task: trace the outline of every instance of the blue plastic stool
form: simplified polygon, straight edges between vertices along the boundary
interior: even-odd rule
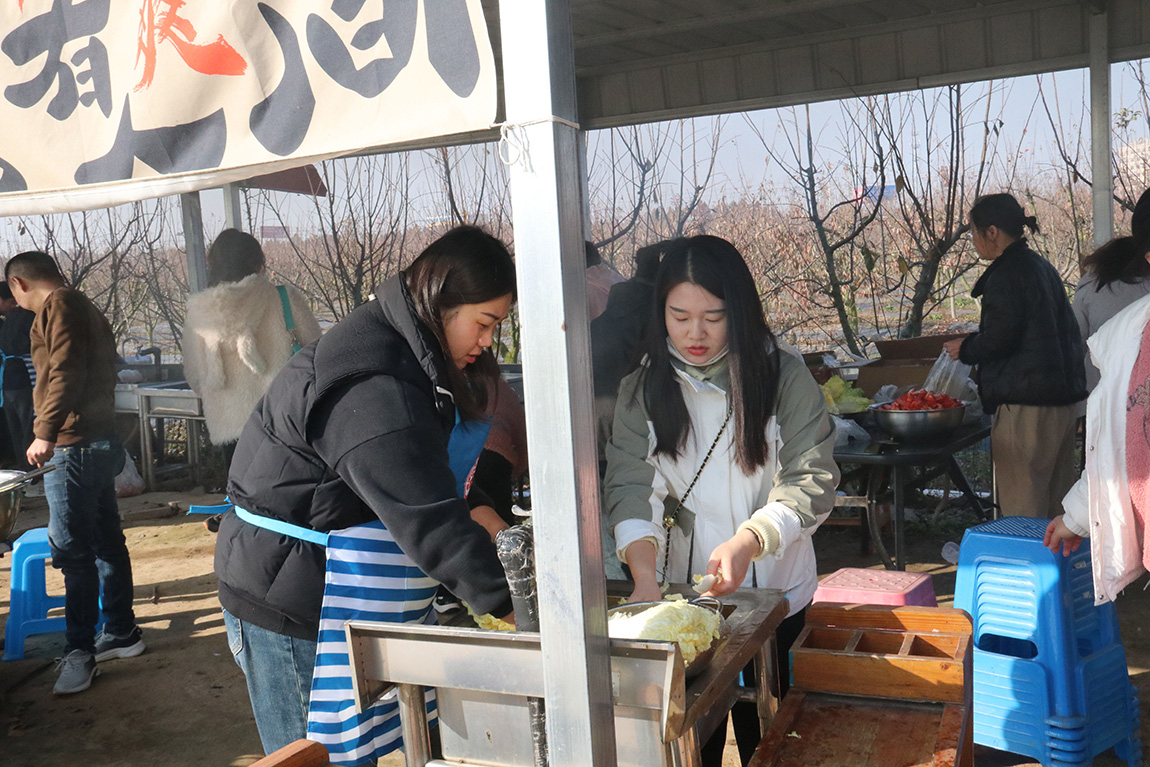
[[[38,528],[22,534],[13,547],[10,592],[10,608],[5,630],[4,661],[23,659],[25,641],[29,635],[65,631],[65,620],[64,616],[48,617],[49,610],[64,607],[65,597],[47,595],[45,575],[46,560],[52,557],[46,528]],[[95,629],[99,631],[103,623],[102,613]]]
[[[979,744],[1035,758],[1044,765],[1090,765],[1094,756],[1112,747],[1132,767],[1142,766],[1139,707],[1136,689],[1130,683],[1114,603],[1094,606],[1091,563],[1088,540],[1070,557],[1055,554],[1041,544],[1049,520],[1027,517],[1007,517],[969,529],[961,543],[954,605],[972,616],[975,642],[973,685],[974,741]]]

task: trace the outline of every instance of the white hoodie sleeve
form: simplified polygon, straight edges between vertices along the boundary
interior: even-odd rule
[[[1089,518],[1088,481],[1084,475],[1075,483],[1062,501],[1064,512],[1064,522],[1069,530],[1076,535],[1089,538]]]

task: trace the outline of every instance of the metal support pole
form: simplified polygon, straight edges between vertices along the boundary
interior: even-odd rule
[[[141,449],[141,470],[145,491],[150,492],[155,489],[153,434],[149,417],[150,407],[150,398],[146,395],[137,393],[137,402]]]
[[[431,760],[430,743],[426,711],[426,700],[423,686],[402,684],[397,686],[398,698],[405,757],[405,767],[424,767]]]
[[[895,464],[892,468],[892,473],[894,528],[894,562],[896,570],[906,570],[905,530],[905,493],[904,484],[907,478],[907,468]]]
[[[615,764],[614,714],[609,669],[610,647],[606,634],[606,591],[601,542],[598,478],[593,418],[580,174],[570,0],[499,0],[508,137],[501,150],[508,163],[517,259],[528,441],[532,457],[531,485],[534,522],[549,756],[551,767],[601,767]]]
[[[206,253],[200,199],[198,192],[180,194],[184,231],[189,293],[200,292],[207,287]]]
[[[235,183],[227,183],[222,188],[224,199],[225,227],[244,230],[241,203],[241,197],[240,186]]]
[[[1091,129],[1093,244],[1096,249],[1113,238],[1113,184],[1111,160],[1111,122],[1110,61],[1108,31],[1108,16],[1105,2],[1095,2],[1092,7],[1089,22],[1089,54]]]
[[[581,204],[584,239],[588,241],[593,241],[591,229],[591,223],[592,219],[590,206],[589,173],[588,157],[587,153],[588,145],[588,134],[584,131],[580,131],[577,138]]]
[[[680,738],[667,746],[669,754],[671,767],[701,767],[701,745],[696,728],[692,727],[687,729]]]

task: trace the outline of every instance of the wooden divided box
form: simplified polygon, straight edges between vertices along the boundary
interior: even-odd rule
[[[964,611],[942,608],[817,603],[809,609],[805,629],[791,649],[792,686],[754,757],[753,767],[832,767],[910,767],[972,764],[971,713],[971,620]]]

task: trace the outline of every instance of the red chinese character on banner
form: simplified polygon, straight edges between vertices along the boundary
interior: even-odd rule
[[[155,76],[157,49],[160,43],[170,42],[185,63],[193,70],[202,74],[241,75],[246,71],[247,61],[219,34],[213,42],[202,44],[195,43],[197,32],[192,23],[179,14],[186,4],[186,0],[145,0],[141,12],[137,59],[144,58],[144,73],[135,90],[150,86]]]

